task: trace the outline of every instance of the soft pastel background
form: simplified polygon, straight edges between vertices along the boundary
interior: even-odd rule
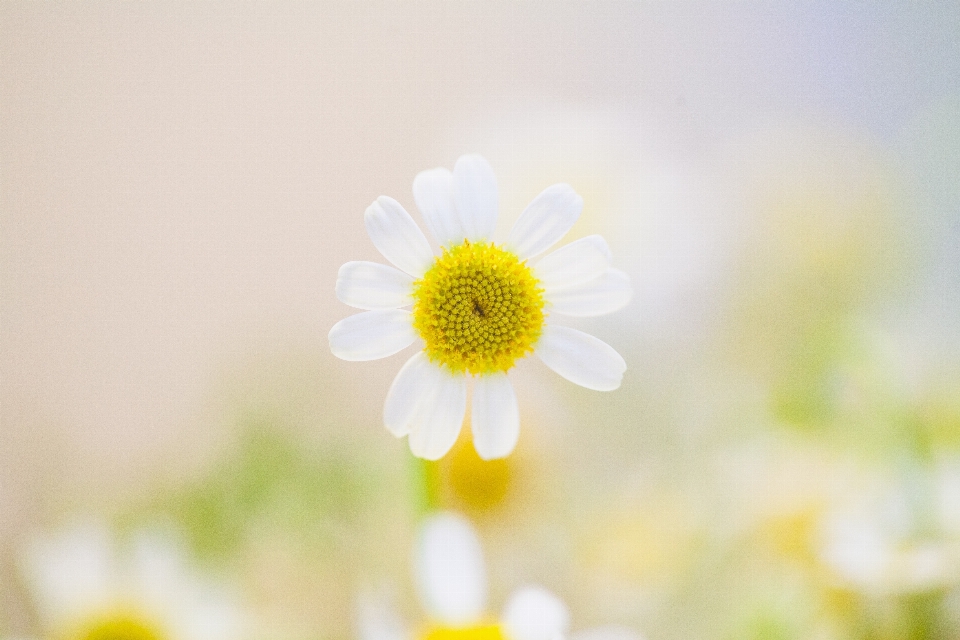
[[[37,636],[45,632],[23,566],[31,544],[81,522],[100,522],[122,536],[155,525],[180,532],[197,569],[235,586],[259,638],[356,638],[358,602],[387,600],[415,626],[420,615],[410,578],[410,544],[419,517],[432,505],[458,509],[478,523],[490,567],[492,612],[518,584],[540,582],[567,600],[576,629],[616,623],[658,639],[960,639],[960,4],[953,2],[483,2],[1,3],[0,15],[0,636]],[[621,390],[605,395],[573,387],[533,360],[515,371],[524,427],[516,456],[485,469],[462,447],[441,465],[419,465],[381,425],[382,397],[406,354],[366,364],[338,362],[329,352],[325,333],[350,311],[332,295],[337,269],[347,259],[380,259],[363,231],[362,211],[378,195],[389,194],[414,211],[410,184],[419,170],[452,163],[463,152],[484,153],[498,174],[503,231],[542,188],[564,180],[585,196],[584,214],[569,238],[601,232],[635,282],[636,299],[615,316],[576,323],[617,347],[630,365]]]

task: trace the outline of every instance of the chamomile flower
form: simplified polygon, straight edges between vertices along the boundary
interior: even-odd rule
[[[23,567],[28,587],[35,600],[40,619],[47,636],[63,640],[240,640],[243,626],[240,608],[224,590],[189,571],[182,550],[170,536],[155,532],[141,532],[135,536],[130,547],[121,551],[105,527],[85,523],[54,537],[35,540],[27,550]]]
[[[937,504],[936,498],[955,490],[946,474],[936,479],[932,474],[925,478],[919,474],[913,481],[924,486],[921,498],[910,494],[918,488],[909,486],[891,487],[872,504],[868,499],[861,499],[861,503],[844,509],[837,509],[826,518],[821,532],[820,549],[821,559],[837,582],[862,592],[875,595],[908,594],[956,587],[960,581],[960,535],[944,526],[947,520],[943,502]]]
[[[342,302],[365,311],[338,322],[328,333],[332,352],[343,360],[364,361],[389,357],[421,339],[425,347],[403,365],[386,396],[384,424],[396,437],[408,436],[412,453],[434,461],[447,453],[456,440],[467,411],[467,378],[475,378],[471,413],[475,448],[483,459],[501,458],[512,452],[519,434],[519,412],[513,387],[507,374],[517,361],[533,352],[551,369],[572,382],[593,390],[608,391],[618,388],[627,365],[613,348],[591,335],[553,323],[553,315],[600,316],[625,306],[633,294],[627,274],[611,267],[611,255],[604,238],[594,235],[577,240],[535,260],[564,236],[580,215],[583,199],[567,184],[549,186],[527,206],[502,245],[491,241],[497,217],[497,185],[490,165],[479,155],[460,156],[452,172],[441,167],[419,173],[413,183],[414,199],[442,252],[435,255],[426,237],[405,209],[394,199],[382,195],[365,212],[365,226],[375,246],[394,267],[372,262],[347,262],[340,269],[335,293]]]
[[[361,612],[360,631],[361,640],[561,640],[569,636],[570,617],[566,606],[557,596],[540,586],[525,586],[511,595],[499,617],[490,615],[486,607],[487,586],[483,554],[478,536],[466,518],[451,512],[443,512],[430,517],[422,527],[415,551],[414,561],[418,591],[428,619],[412,631],[383,608],[373,607]],[[636,632],[618,627],[602,627],[577,633],[572,637],[587,640],[642,640]]]

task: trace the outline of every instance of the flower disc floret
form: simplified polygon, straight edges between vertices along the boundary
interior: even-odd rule
[[[424,635],[423,640],[505,640],[503,632],[499,624],[480,624],[461,628],[445,627],[436,627],[431,629]]]
[[[541,333],[544,322],[544,290],[528,265],[514,254],[486,241],[465,242],[446,249],[422,277],[414,283],[414,327],[426,344],[425,351],[430,360],[446,366],[454,373],[486,374],[509,370],[518,359],[531,352]]]
[[[164,635],[157,629],[135,616],[129,615],[118,615],[102,619],[92,621],[74,633],[65,636],[71,640],[164,640]]]

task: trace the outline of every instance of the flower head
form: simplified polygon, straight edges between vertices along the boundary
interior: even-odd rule
[[[188,570],[182,550],[172,538],[164,533],[142,531],[135,536],[130,547],[121,551],[105,528],[92,523],[78,526],[57,536],[35,540],[26,553],[23,568],[44,627],[50,636],[63,640],[239,640],[243,626],[240,609],[224,590]]]
[[[513,451],[519,432],[519,411],[508,373],[518,360],[534,352],[546,365],[573,383],[604,392],[618,388],[627,365],[609,345],[585,333],[552,323],[552,315],[597,316],[622,308],[633,295],[627,275],[611,267],[610,250],[601,236],[590,236],[571,243],[531,263],[564,236],[580,215],[582,200],[568,184],[549,186],[526,208],[503,244],[491,240],[497,217],[497,186],[492,170],[482,156],[461,156],[452,172],[441,167],[419,173],[413,183],[414,197],[429,230],[441,246],[437,256],[419,227],[397,201],[382,195],[365,211],[365,225],[374,245],[396,268],[372,262],[349,262],[340,268],[336,290],[340,301],[365,311],[338,322],[328,334],[333,354],[352,362],[390,357],[420,339],[425,347],[404,364],[388,392],[384,413],[385,426],[397,437],[408,435],[413,454],[428,459],[440,459],[456,441],[466,412],[468,376],[475,378],[472,412],[475,449],[484,460],[502,457]]]
[[[565,604],[554,594],[540,586],[526,586],[512,593],[499,617],[491,615],[487,608],[487,585],[483,553],[477,533],[466,519],[452,512],[443,512],[430,517],[423,525],[416,545],[414,561],[418,592],[428,619],[414,634],[397,630],[399,623],[381,624],[387,617],[380,611],[369,612],[361,622],[363,640],[406,640],[413,637],[417,640],[559,640],[567,637],[571,618]],[[617,628],[600,628],[581,632],[574,636],[592,640],[642,640],[635,632]]]

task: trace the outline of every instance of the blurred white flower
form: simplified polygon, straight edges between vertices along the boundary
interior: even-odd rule
[[[513,387],[506,374],[518,360],[533,352],[550,368],[573,383],[606,392],[618,388],[627,364],[613,348],[591,335],[552,323],[549,313],[583,317],[607,314],[625,306],[633,294],[628,275],[611,267],[611,252],[603,238],[594,234],[561,247],[532,264],[527,263],[559,241],[579,218],[584,200],[566,183],[545,188],[526,208],[501,246],[491,241],[498,213],[496,180],[487,161],[476,154],[460,156],[452,172],[440,167],[417,174],[413,186],[414,197],[428,227],[441,246],[442,254],[436,257],[421,229],[397,201],[383,195],[365,211],[365,227],[378,250],[397,268],[370,262],[348,262],[341,267],[335,291],[340,301],[366,311],[337,322],[328,335],[333,354],[347,361],[365,361],[383,358],[401,351],[420,338],[426,345],[402,367],[388,393],[384,411],[385,427],[398,437],[408,435],[412,453],[434,461],[447,453],[457,439],[466,412],[468,375],[476,377],[471,415],[475,448],[483,459],[503,458],[513,450],[519,434],[519,412]]]
[[[27,548],[22,567],[45,631],[63,640],[237,640],[243,637],[244,622],[242,612],[233,596],[221,586],[199,576],[187,565],[185,553],[173,536],[163,531],[142,531],[135,534],[128,547],[120,547],[105,527],[87,522],[50,538],[37,539]]]
[[[923,477],[934,482],[930,495],[924,495],[922,509],[910,503],[909,487],[901,486],[885,492],[875,502],[863,497],[856,508],[838,509],[827,518],[821,532],[820,557],[840,581],[868,593],[879,595],[918,592],[954,585],[960,580],[960,535],[949,527],[951,503],[947,499],[955,490],[952,474],[944,472]]]
[[[570,616],[565,604],[555,595],[542,587],[533,585],[520,588],[511,595],[498,619],[491,617],[487,609],[487,582],[483,554],[478,536],[468,521],[457,513],[445,512],[430,517],[422,527],[416,547],[414,560],[418,591],[428,619],[416,636],[422,640],[558,640],[569,636]],[[361,611],[360,626],[361,640],[409,640],[414,635],[384,607],[368,607]],[[612,625],[573,634],[575,640],[643,640],[635,631]]]
[[[945,461],[941,464],[937,474],[937,485],[936,498],[939,517],[939,524],[945,532],[960,538],[960,456],[953,459]]]

